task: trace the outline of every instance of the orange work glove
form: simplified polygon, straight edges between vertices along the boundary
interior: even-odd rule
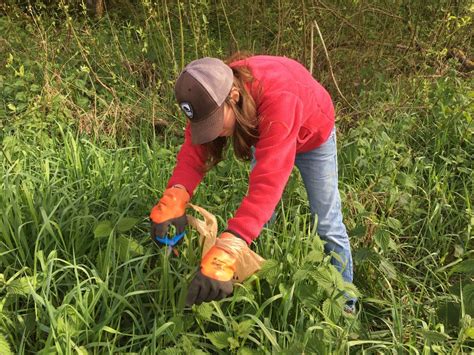
[[[151,224],[151,237],[155,243],[160,244],[155,238],[164,238],[168,232],[169,225],[172,224],[176,227],[176,234],[183,234],[187,223],[187,219],[185,213],[186,206],[190,199],[189,195],[185,188],[177,187],[172,187],[165,190],[163,197],[159,200],[158,204],[153,207],[150,214]]]
[[[258,270],[264,259],[252,251],[250,249],[245,241],[228,232],[223,232],[216,241],[215,245],[206,253],[202,259],[200,269],[192,281],[188,290],[186,301],[186,305],[199,304],[215,300],[219,300],[228,296],[233,293],[233,282],[239,282],[243,281]]]

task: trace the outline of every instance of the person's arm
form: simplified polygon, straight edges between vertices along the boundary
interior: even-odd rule
[[[190,196],[192,196],[195,189],[203,178],[205,173],[204,168],[207,158],[207,153],[205,148],[200,145],[193,145],[191,142],[191,132],[188,124],[185,130],[185,140],[177,156],[177,162],[172,174],[168,182],[167,187],[168,188],[175,186],[179,187],[183,187],[186,189]]]
[[[302,104],[300,99],[291,93],[284,93],[262,104],[259,128],[260,135],[255,152],[256,164],[249,176],[249,189],[234,217],[228,221],[227,230],[243,239],[249,244],[257,237],[264,225],[270,218],[283,192],[294,165],[298,132],[302,121]]]
[[[187,219],[185,213],[186,207],[196,187],[202,179],[204,174],[203,168],[206,160],[206,152],[204,147],[197,145],[192,145],[190,132],[188,124],[185,131],[185,140],[177,156],[177,163],[174,169],[173,173],[161,198],[158,202],[152,209],[150,214],[151,226],[151,237],[153,241],[159,245],[170,242],[165,237],[168,232],[169,225],[172,224],[176,227],[176,235],[182,235],[187,224]]]

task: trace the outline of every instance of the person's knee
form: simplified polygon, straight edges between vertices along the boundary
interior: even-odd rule
[[[327,226],[323,225],[323,226],[318,225],[317,232],[321,239],[325,242],[325,246],[330,249],[328,251],[334,251],[338,252],[341,250],[346,250],[350,249],[350,245],[348,236],[344,225],[340,226]]]

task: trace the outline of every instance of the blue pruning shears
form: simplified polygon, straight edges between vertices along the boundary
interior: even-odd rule
[[[178,252],[176,248],[174,248],[181,240],[185,236],[185,232],[183,231],[182,233],[176,234],[171,238],[169,238],[166,236],[162,237],[156,236],[154,237],[154,241],[158,244],[164,245],[168,247],[167,250],[167,255],[170,255],[172,251],[177,257],[178,253]]]

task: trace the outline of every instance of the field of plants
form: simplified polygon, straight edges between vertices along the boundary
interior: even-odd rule
[[[0,7],[0,354],[26,353],[95,354],[111,353],[180,354],[471,354],[474,350],[474,205],[474,98],[472,50],[474,8],[470,1],[390,1],[386,0],[290,1],[198,1],[106,1],[104,10],[94,12],[82,1],[4,1]],[[238,50],[286,56],[300,60],[331,93],[337,108],[338,159],[343,213],[354,255],[354,286],[344,285],[311,225],[306,193],[299,174],[295,169],[278,206],[276,220],[264,229],[251,248],[267,260],[260,272],[238,286],[230,298],[187,308],[184,304],[187,288],[200,262],[197,231],[189,230],[177,256],[169,256],[149,239],[149,212],[165,188],[182,141],[185,120],[174,100],[173,82],[187,62],[205,56],[226,57]],[[247,191],[249,165],[236,160],[230,149],[225,160],[207,174],[191,201],[216,215],[221,232]],[[355,315],[343,313],[342,287],[350,287],[360,299]]]

